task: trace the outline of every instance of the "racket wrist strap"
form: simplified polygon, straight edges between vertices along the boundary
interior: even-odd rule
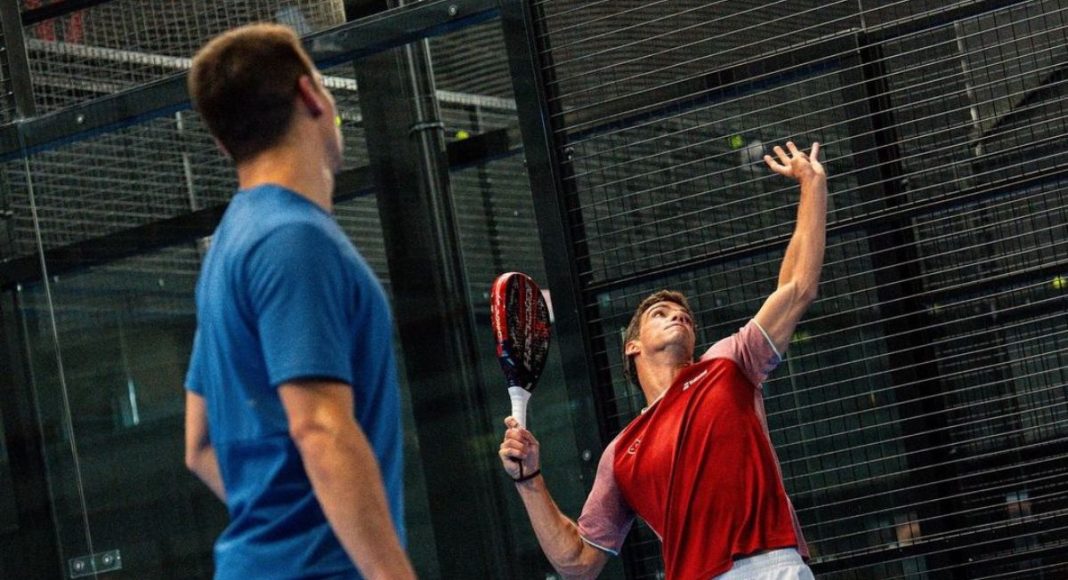
[[[513,481],[516,483],[521,483],[533,479],[541,474],[541,470],[542,469],[538,468],[533,471],[518,478],[514,478]]]

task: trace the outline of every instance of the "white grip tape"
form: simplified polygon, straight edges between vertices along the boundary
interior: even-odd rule
[[[527,404],[532,394],[521,387],[509,387],[508,390],[510,397],[512,410],[511,414],[518,422],[520,426],[526,428],[526,418]]]

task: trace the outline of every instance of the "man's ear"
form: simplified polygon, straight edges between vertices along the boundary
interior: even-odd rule
[[[626,356],[633,356],[639,354],[641,350],[640,343],[636,340],[631,340],[626,343],[624,352]]]
[[[325,112],[326,108],[324,100],[317,87],[314,80],[308,75],[302,75],[298,82],[298,95],[301,101],[312,116],[317,118]]]

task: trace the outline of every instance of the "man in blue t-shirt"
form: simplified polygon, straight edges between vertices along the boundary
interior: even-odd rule
[[[196,293],[198,325],[187,379],[186,464],[227,506],[232,520],[215,544],[216,578],[245,580],[275,578],[415,578],[403,548],[402,433],[389,309],[382,290],[369,268],[330,215],[335,174],[341,168],[342,144],[334,101],[293,31],[280,25],[258,24],[237,29],[211,40],[194,58],[188,82],[193,103],[222,149],[235,161],[240,186],[216,231],[203,265]]]

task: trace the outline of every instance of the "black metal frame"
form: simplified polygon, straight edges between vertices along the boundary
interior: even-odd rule
[[[581,476],[592,484],[599,452],[617,427],[606,418],[616,416],[606,398],[593,394],[612,382],[588,322],[596,315],[595,297],[600,293],[766,252],[783,245],[789,237],[785,235],[696,260],[667,264],[619,279],[593,282],[582,277],[583,231],[580,214],[574,211],[563,139],[589,135],[646,117],[655,117],[668,108],[676,112],[735,89],[736,83],[757,71],[782,69],[781,63],[762,68],[761,61],[711,72],[697,79],[672,84],[607,104],[594,115],[581,110],[564,114],[552,107],[548,86],[549,55],[538,27],[537,5],[525,0],[427,0],[362,18],[308,37],[304,43],[318,66],[334,66],[432,36],[441,35],[500,16],[508,52],[534,204],[556,316],[556,332],[570,399],[580,407],[572,415],[579,448],[591,451]],[[9,51],[18,114],[25,119],[0,127],[0,162],[6,161],[189,108],[184,73],[34,119],[32,86],[23,46],[20,57]],[[212,232],[226,206],[219,206],[44,252],[51,273],[59,273],[199,238]],[[855,48],[854,58],[873,62],[870,52],[883,42],[949,22],[1026,2],[1022,0],[985,0],[948,9],[931,18],[823,40],[774,57],[777,64],[786,59],[833,67],[821,54],[836,54]],[[905,222],[912,216],[958,206],[1052,180],[1065,178],[1068,167],[1043,171],[1015,183],[976,187],[946,199],[901,203],[878,216],[843,221],[830,225],[828,237],[871,229],[883,221]],[[502,130],[447,145],[446,155],[451,168],[478,163],[516,151],[515,137]],[[108,0],[73,0],[23,13],[20,19],[9,18],[12,6],[17,12],[17,0],[0,0],[0,19],[7,39],[19,39],[23,30],[15,23],[30,24],[103,3]],[[0,262],[0,289],[41,278],[40,258],[32,256]],[[339,175],[336,200],[345,200],[374,190],[372,168],[362,167]],[[974,290],[978,284],[925,293],[925,299],[943,301]],[[1006,274],[1003,281],[1059,274],[1048,266]],[[879,556],[867,554],[829,564],[827,570],[850,567]],[[879,109],[879,103],[867,103],[865,116]],[[599,417],[598,426],[579,419],[584,417]],[[923,546],[908,548],[922,555]],[[900,288],[892,290],[906,294],[914,290]],[[872,179],[887,182],[885,174]]]
[[[18,18],[5,18],[5,38],[17,43],[9,53],[19,114],[23,119],[0,126],[0,163],[190,108],[184,72],[152,83],[35,118],[31,81],[24,48],[16,42],[22,33]],[[303,41],[317,66],[327,67],[373,54],[423,38],[441,35],[479,23],[496,16],[498,9],[496,0],[432,0],[381,12],[311,35]],[[211,233],[225,209],[223,205],[46,251],[45,256],[52,273],[56,274],[199,238]],[[448,145],[448,157],[451,168],[458,168],[505,155],[516,150],[515,137],[496,131]],[[40,261],[35,255],[0,260],[0,289],[40,278]],[[369,167],[362,167],[340,173],[337,179],[335,201],[343,201],[373,192]],[[17,7],[17,0],[0,0],[0,16]],[[48,6],[65,6],[73,10],[86,7],[66,3]]]
[[[571,183],[562,178],[571,166],[563,157],[567,142],[663,115],[666,110],[674,114],[737,91],[749,79],[776,70],[792,75],[782,61],[804,63],[808,67],[834,67],[842,57],[829,58],[823,55],[842,55],[855,64],[879,62],[876,54],[883,43],[959,20],[1026,3],[1022,0],[989,0],[958,5],[920,18],[879,28],[833,36],[766,59],[714,71],[701,76],[562,113],[549,92],[546,76],[552,74],[551,57],[548,34],[538,28],[537,12],[504,9],[501,14],[510,39],[509,50],[531,179],[554,300],[564,288],[568,315],[581,322],[581,328],[563,328],[561,334],[575,360],[564,368],[568,382],[596,392],[609,388],[612,380],[597,375],[597,350],[592,342],[587,311],[596,295],[763,253],[785,246],[790,234],[749,244],[721,253],[664,264],[620,278],[593,281],[584,279],[575,260],[583,241],[580,211],[573,211]],[[880,192],[885,198],[900,200],[877,215],[839,221],[828,228],[828,238],[860,231],[880,231],[886,223],[903,224],[915,216],[966,205],[1068,176],[1068,166],[1046,169],[1014,182],[980,185],[943,199],[906,201],[893,179],[894,161],[901,156],[888,145],[895,141],[886,133],[894,124],[878,117],[888,109],[876,97],[884,91],[863,81],[876,81],[878,71],[868,70],[865,78],[847,82],[861,93],[845,100],[859,102],[863,111],[855,115],[870,126],[850,134],[869,134],[883,141],[857,148],[876,151],[885,158],[872,161],[872,166],[884,166],[891,173],[872,175],[871,183],[889,183],[889,189]],[[904,397],[918,400],[907,404],[909,414],[921,417],[943,402],[924,399],[938,374],[928,353],[909,348],[916,344],[910,329],[928,327],[926,310],[917,295],[924,289],[911,288],[897,280],[919,279],[914,273],[886,270],[881,288],[881,300],[899,306],[899,312],[913,313],[898,322],[905,344],[891,350],[904,351],[912,360],[927,357],[928,365],[903,363],[894,366],[910,367],[910,377],[894,377],[895,383],[917,383]],[[993,283],[1048,279],[1057,274],[1053,266],[1039,266],[952,288],[923,291],[922,302],[944,302]],[[824,564],[823,571],[841,570],[886,557],[879,554],[866,554]],[[915,265],[915,240],[899,239],[885,244],[913,254],[909,257],[888,261]],[[917,545],[901,551],[924,555],[936,547]],[[600,407],[597,415],[603,431],[609,417]],[[924,465],[936,465],[945,458],[924,457]],[[953,497],[952,488],[939,496]],[[524,34],[529,47],[520,46]],[[581,401],[585,394],[575,393],[574,398]],[[938,427],[922,426],[924,432]]]
[[[35,113],[35,107],[28,60],[23,29],[19,22],[19,0],[0,0],[0,26],[2,26],[4,42],[4,50],[9,72],[12,96],[14,101],[17,118],[32,117]]]
[[[74,106],[36,118],[0,126],[0,162],[48,149],[189,108],[185,72],[146,85]],[[495,16],[498,10],[496,0],[428,0],[376,14],[313,34],[304,39],[304,46],[318,66],[325,68],[357,59],[420,39],[444,34],[482,22]]]
[[[589,329],[587,307],[583,299],[581,272],[577,248],[582,244],[581,225],[573,223],[569,211],[566,190],[568,181],[563,177],[567,169],[559,158],[560,150],[550,121],[552,117],[539,47],[530,3],[520,0],[502,0],[501,16],[522,132],[526,162],[555,317],[555,339],[559,344],[567,385],[572,402],[582,407],[573,415],[577,441],[585,456],[583,476],[590,486],[596,471],[596,459],[610,438],[604,417],[613,415],[608,398],[593,396],[594,386],[604,379],[597,375],[598,364]],[[577,418],[598,416],[600,425],[594,429]]]
[[[0,161],[16,159],[189,108],[183,73],[134,89],[37,118],[26,119],[0,127]],[[392,49],[405,50],[418,41],[477,24],[497,16],[497,0],[432,0],[385,11],[312,35],[303,41],[316,64],[323,68],[377,56]],[[43,262],[53,275],[198,239],[213,232],[227,206],[222,204],[58,248],[0,262],[0,287],[8,290],[20,283],[41,280]],[[442,397],[458,405],[484,391],[477,381],[478,373],[467,373],[476,380],[460,393],[443,387],[440,373],[424,381],[418,395],[412,396],[421,420],[417,426],[426,454],[436,455],[428,474],[430,497],[442,494],[471,494],[472,474],[485,473],[477,457],[467,460],[474,465],[460,466],[434,442],[435,438],[453,450],[463,447],[471,434],[469,429],[446,430],[453,436],[441,437]],[[461,534],[449,533],[458,524],[446,514],[434,520],[442,571],[456,576],[479,577],[505,576],[510,561],[499,543],[501,509],[478,511],[484,545],[464,541]],[[440,148],[440,172],[479,163],[517,152],[516,136],[503,129],[475,136]],[[336,184],[335,201],[342,201],[378,191],[375,164],[339,173]],[[454,351],[464,351],[460,358],[470,363],[474,337],[468,328],[446,315],[434,320],[453,337]],[[407,299],[408,306],[395,308],[402,335],[426,329],[422,323],[428,303]],[[455,357],[421,357],[436,369],[454,370]],[[464,301],[463,282],[445,287],[441,297]],[[454,317],[458,313],[473,321],[464,308],[433,301]],[[401,274],[417,285],[424,278],[410,268]],[[456,414],[458,424],[470,419],[470,404]],[[400,143],[408,138],[408,126],[394,137]],[[411,213],[394,212],[393,221],[411,217]],[[482,502],[492,488],[473,493]],[[453,485],[446,486],[440,474],[449,474]],[[498,554],[488,554],[485,545],[497,546]],[[28,69],[21,86],[29,87]],[[438,335],[423,334],[423,339],[437,339]],[[40,551],[50,546],[39,541]],[[426,260],[445,264],[427,255]],[[14,6],[15,0],[0,0]],[[418,364],[408,364],[409,372]]]
[[[202,238],[212,234],[228,204],[221,204],[177,216],[67,245],[44,250],[45,258],[50,273],[56,275],[78,270],[123,258]],[[447,150],[450,172],[516,153],[515,138],[502,129],[471,137],[463,141],[448,143]],[[0,259],[0,290],[41,279],[41,259],[35,254]],[[334,202],[341,203],[376,192],[370,167],[363,166],[343,171],[336,176]]]
[[[21,18],[15,21],[21,20],[22,26],[27,26],[48,20],[64,16],[98,5],[109,3],[114,0],[66,0],[50,4],[34,9],[25,11],[21,14]]]
[[[477,473],[498,475],[490,449],[485,455],[456,453],[481,435],[498,431],[488,414],[487,389],[483,386],[472,312],[448,170],[448,157],[427,40],[421,40],[353,62],[360,93],[371,173],[379,194],[376,198],[389,268],[394,312],[402,349],[408,354],[403,365],[416,421],[414,428],[419,440],[420,464],[426,478],[428,504],[454,508],[430,510],[441,576],[452,578],[516,577],[514,558],[509,557],[511,527],[498,524],[506,512],[505,496],[492,477],[472,477]],[[463,533],[457,533],[457,496],[463,496]],[[457,412],[442,413],[445,400]]]
[[[20,322],[17,314],[21,307],[18,293],[0,298],[0,398],[5,402],[0,407],[0,419],[4,425],[3,444],[7,452],[9,465],[15,476],[11,493],[16,506],[17,529],[0,535],[14,544],[3,550],[9,555],[19,555],[18,561],[0,563],[0,573],[7,577],[59,578],[64,576],[60,548],[54,531],[46,458],[46,444],[37,422],[32,384],[32,369],[22,361],[30,360],[26,345],[25,328]]]

